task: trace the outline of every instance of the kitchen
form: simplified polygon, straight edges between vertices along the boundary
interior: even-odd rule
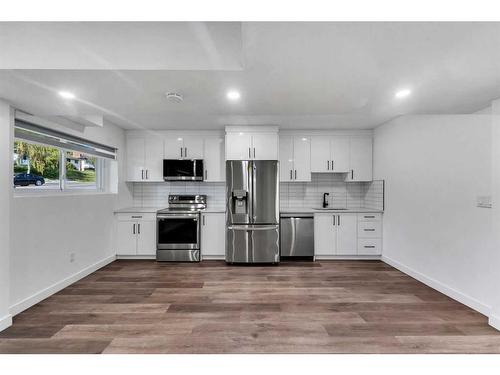
[[[500,184],[500,113],[498,23],[256,22],[0,22],[0,35],[5,35],[0,53],[0,196],[1,230],[0,277],[0,353],[213,354],[303,353],[354,354],[500,353],[500,302],[498,298],[498,236]]]

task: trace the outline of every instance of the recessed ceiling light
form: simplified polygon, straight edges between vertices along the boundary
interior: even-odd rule
[[[226,95],[228,99],[232,101],[236,101],[240,99],[241,95],[240,92],[239,92],[235,90],[229,90]]]
[[[403,89],[398,91],[397,91],[395,95],[396,98],[404,98],[410,95],[411,94],[411,90],[407,89]]]
[[[74,99],[75,97],[76,96],[72,93],[67,91],[59,91],[59,95],[63,98],[66,99]]]
[[[183,100],[183,95],[179,93],[174,92],[173,92],[166,93],[166,99],[173,103],[181,103]]]

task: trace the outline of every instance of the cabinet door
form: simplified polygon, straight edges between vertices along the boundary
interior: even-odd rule
[[[191,136],[184,137],[184,150],[183,157],[190,159],[204,159],[203,137]]]
[[[309,137],[294,137],[293,144],[294,173],[293,173],[294,181],[311,181],[311,143]]]
[[[225,213],[202,213],[201,238],[201,251],[202,257],[208,256],[214,256],[225,257]]]
[[[325,173],[326,172],[332,172],[330,164],[331,164],[330,137],[314,136],[311,139],[311,163],[310,161],[311,168],[311,172]]]
[[[325,213],[314,214],[314,250],[315,256],[330,255],[335,255],[336,233],[336,228],[334,225],[334,215]]]
[[[184,157],[184,148],[183,137],[180,136],[174,137],[171,136],[164,139],[164,159],[178,159]]]
[[[337,223],[337,248],[336,255],[357,255],[357,214],[339,214],[341,215],[337,215],[336,225]]]
[[[136,255],[137,251],[137,226],[136,221],[117,221],[117,255]]]
[[[350,140],[350,170],[347,177],[348,181],[372,181],[372,137],[352,137]]]
[[[145,179],[149,181],[163,181],[163,162],[164,144],[163,139],[158,137],[157,138],[149,137],[145,141]]]
[[[349,172],[350,148],[350,141],[349,137],[333,137],[331,140],[331,155],[333,172],[340,173],[344,173]]]
[[[293,181],[294,175],[294,165],[293,142],[293,137],[289,136],[279,136],[280,174],[280,181],[284,182],[288,182]]]
[[[145,164],[145,142],[144,138],[127,138],[126,150],[127,160],[127,181],[142,181],[144,176]]]
[[[251,154],[251,145],[252,137],[247,133],[242,132],[238,133],[230,133],[226,134],[225,143],[226,156],[226,160],[249,160],[253,154]]]
[[[156,221],[152,220],[139,220],[137,223],[137,255],[156,255]]]
[[[225,181],[224,148],[224,139],[221,137],[207,137],[204,141],[204,180],[210,182],[216,182]]]
[[[252,137],[252,158],[256,160],[278,160],[278,134],[254,134]]]

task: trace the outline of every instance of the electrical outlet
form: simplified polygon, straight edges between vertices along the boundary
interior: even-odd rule
[[[70,256],[70,263],[73,263],[75,260],[75,253],[71,253]]]
[[[476,201],[476,206],[482,208],[492,208],[492,200],[491,196],[477,196]]]

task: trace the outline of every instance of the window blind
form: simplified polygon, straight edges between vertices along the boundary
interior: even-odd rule
[[[115,160],[117,149],[113,147],[102,144],[45,127],[39,125],[31,122],[16,118],[15,121],[15,131],[14,136],[18,139],[39,143],[64,149],[70,151],[75,151],[85,153],[91,155]]]

